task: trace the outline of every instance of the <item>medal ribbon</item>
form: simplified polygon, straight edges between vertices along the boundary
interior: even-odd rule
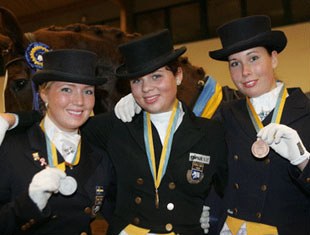
[[[170,117],[164,142],[160,158],[159,167],[158,171],[156,170],[156,166],[154,148],[150,115],[148,112],[144,112],[144,138],[145,144],[149,165],[154,181],[155,191],[156,195],[155,202],[156,207],[158,208],[159,204],[158,189],[162,179],[166,171],[170,155],[171,148],[173,136],[176,128],[176,124],[179,116],[178,100],[176,99],[173,106],[172,113]]]
[[[42,129],[45,134],[47,150],[48,158],[48,162],[50,167],[55,167],[63,171],[65,171],[66,165],[67,165],[70,167],[74,166],[78,164],[80,160],[80,152],[81,142],[79,142],[78,146],[74,159],[72,163],[62,162],[63,163],[58,163],[58,160],[56,146],[51,142],[49,138],[45,132],[44,124],[43,123],[43,119],[40,124],[41,129]]]
[[[280,123],[281,118],[282,116],[283,110],[287,95],[288,95],[287,90],[284,85],[283,85],[278,96],[276,104],[272,117],[271,123]],[[255,110],[253,106],[248,97],[246,97],[246,102],[248,111],[252,122],[257,132],[264,127]]]

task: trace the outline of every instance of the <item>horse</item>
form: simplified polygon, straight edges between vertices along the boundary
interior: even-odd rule
[[[21,29],[20,25],[16,17],[10,10],[0,7],[0,48],[7,74],[7,83],[5,89],[5,110],[8,112],[28,111],[34,109],[35,97],[31,80],[31,75],[34,71],[25,57],[25,53],[32,43],[43,43],[53,50],[67,48],[84,49],[96,52],[99,58],[98,69],[98,77],[106,80],[105,84],[96,88],[96,99],[94,113],[111,112],[119,99],[130,92],[130,88],[128,82],[115,78],[114,71],[122,62],[122,57],[118,49],[119,45],[141,36],[139,33],[126,33],[117,28],[106,26],[108,25],[87,25],[79,23],[72,24],[62,27],[53,25],[48,27],[39,29],[33,32],[24,33]],[[184,75],[183,82],[178,88],[178,96],[188,107],[193,108],[195,102],[207,79],[205,75],[205,71],[200,67],[195,66],[190,63],[187,57],[181,57],[180,60]]]

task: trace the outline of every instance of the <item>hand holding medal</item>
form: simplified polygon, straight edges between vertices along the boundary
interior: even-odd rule
[[[264,127],[248,97],[246,99],[246,103],[248,111],[250,117],[254,127],[258,134],[258,139],[252,144],[251,151],[253,155],[257,158],[263,158],[267,156],[270,149],[268,140],[267,143],[264,138],[261,138],[260,132]],[[273,112],[271,123],[280,123],[280,122],[286,97],[287,97],[287,91],[283,85],[277,100],[275,108]],[[274,134],[273,137],[274,139]]]

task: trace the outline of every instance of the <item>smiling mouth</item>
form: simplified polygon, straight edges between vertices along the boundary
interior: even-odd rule
[[[257,82],[256,80],[251,80],[253,81],[244,82],[243,85],[245,88],[251,88],[255,86]]]
[[[155,96],[145,97],[144,98],[145,103],[150,104],[151,104],[157,101],[159,96],[157,95],[153,95]]]

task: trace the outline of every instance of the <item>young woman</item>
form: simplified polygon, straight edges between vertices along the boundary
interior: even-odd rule
[[[45,105],[46,111],[43,119],[29,128],[22,132],[8,134],[4,140],[0,149],[0,234],[71,234],[90,234],[90,223],[99,211],[108,217],[113,211],[115,191],[113,187],[114,179],[112,165],[105,152],[91,145],[80,133],[79,129],[88,119],[93,109],[95,100],[94,93],[95,86],[102,82],[95,77],[96,54],[81,50],[55,50],[44,54],[44,68],[33,75],[33,82],[39,86],[40,96]]]
[[[92,141],[107,150],[115,166],[117,175],[117,203],[115,212],[109,227],[109,234],[203,234],[199,221],[200,216],[205,197],[206,197],[212,184],[221,195],[226,183],[227,168],[226,155],[226,148],[223,130],[217,122],[195,117],[176,97],[177,87],[182,81],[182,70],[178,63],[177,58],[185,52],[186,48],[173,49],[172,39],[168,30],[165,30],[145,36],[125,44],[119,48],[125,59],[125,63],[117,69],[116,74],[119,78],[128,80],[134,97],[143,110],[131,123],[123,123],[114,114],[98,115],[91,119],[83,129],[83,133]]]

